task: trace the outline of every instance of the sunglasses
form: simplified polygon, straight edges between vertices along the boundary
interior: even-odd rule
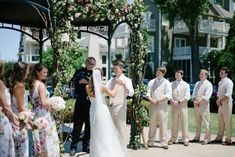
[[[93,66],[97,64],[93,63],[89,63],[89,65],[92,65]]]

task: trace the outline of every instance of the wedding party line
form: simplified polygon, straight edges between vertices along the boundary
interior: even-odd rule
[[[195,85],[192,94],[190,92],[190,87],[188,83],[183,80],[184,75],[184,71],[180,69],[175,71],[175,80],[171,82],[163,76],[167,73],[166,67],[158,67],[156,71],[156,77],[149,81],[147,87],[147,92],[144,96],[149,104],[149,129],[147,141],[143,140],[143,144],[146,149],[155,145],[156,135],[157,129],[159,129],[159,140],[160,144],[163,149],[169,149],[169,145],[175,144],[179,141],[178,136],[180,126],[182,134],[182,143],[186,147],[195,142],[205,145],[212,143],[227,145],[232,145],[232,133],[233,81],[227,76],[231,73],[228,67],[221,67],[219,75],[221,79],[218,86],[216,103],[218,107],[218,132],[215,139],[211,139],[211,130],[210,99],[212,95],[213,89],[212,83],[208,80],[209,72],[205,69],[201,69],[199,73],[199,80]],[[61,156],[60,143],[56,126],[56,120],[51,113],[65,110],[65,102],[61,96],[54,96],[51,97],[47,89],[47,82],[48,70],[46,66],[40,63],[35,64],[31,71],[29,65],[21,61],[14,63],[9,88],[6,87],[4,80],[4,63],[0,61],[0,157],[27,157],[31,155],[29,141],[28,130],[32,130],[32,156],[49,157],[57,157]],[[127,97],[132,97],[135,93],[131,78],[124,75],[124,64],[120,61],[113,62],[113,71],[114,75],[105,85],[103,82],[103,71],[97,66],[95,57],[88,57],[85,62],[85,66],[77,70],[74,74],[70,82],[77,96],[74,108],[73,119],[74,124],[71,136],[70,156],[74,156],[77,152],[77,146],[84,126],[84,135],[82,139],[82,151],[88,153],[90,157],[126,157],[127,144],[124,139],[126,139],[127,103]],[[195,118],[195,137],[189,140],[189,129],[188,102],[192,99],[194,108]],[[168,106],[170,103],[172,115],[171,138],[167,136],[168,120]],[[29,109],[28,95],[26,92],[26,80],[28,80],[29,86],[30,102],[33,108]],[[202,123],[205,129],[205,136],[201,138]]]

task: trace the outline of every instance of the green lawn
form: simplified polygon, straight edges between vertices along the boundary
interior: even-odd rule
[[[189,113],[188,111],[189,115],[188,114],[189,118],[189,131],[191,132],[195,132],[195,121],[194,110],[193,108],[189,108]],[[217,113],[211,113],[211,124],[212,134],[217,134],[218,130],[218,120]],[[171,106],[169,106],[168,124],[168,129],[171,129],[172,120],[171,115]],[[235,114],[232,115],[233,127],[233,138],[235,135]],[[203,123],[202,126],[202,132],[205,132],[205,128]]]
[[[189,107],[189,131],[191,132],[195,132],[195,120],[194,111],[193,107]],[[211,113],[211,120],[212,134],[217,134],[218,130],[218,120],[217,113]],[[171,106],[169,105],[168,123],[168,129],[171,129],[172,120],[171,115]],[[72,116],[73,111],[63,113],[66,114],[65,119],[66,122],[71,122]],[[75,100],[73,99],[68,99],[66,103],[67,107],[70,106],[71,106],[71,110],[73,110],[75,102]],[[234,113],[232,117],[233,121],[233,137],[235,137],[235,115]],[[143,101],[143,104],[147,107],[149,103],[147,101]],[[205,128],[203,123],[202,126],[202,132],[205,132]]]

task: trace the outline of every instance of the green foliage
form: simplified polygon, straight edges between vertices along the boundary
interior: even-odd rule
[[[172,21],[176,18],[183,20],[188,27],[190,29],[195,27],[196,24],[197,26],[199,15],[201,15],[206,11],[208,11],[209,7],[209,1],[207,0],[173,0],[175,1],[169,0],[154,0],[155,3],[168,18],[168,19]]]
[[[42,63],[46,65],[47,65],[49,72],[53,72],[53,53],[54,53],[53,49],[48,49],[48,50],[43,52],[42,55]]]
[[[174,65],[173,61],[169,62],[168,62],[166,67],[167,71],[166,75],[164,76],[167,78],[171,79],[171,80],[175,78],[175,69],[176,71],[175,64]]]
[[[53,76],[57,82],[57,85],[55,91],[55,95],[61,95],[62,83],[68,79],[73,69],[69,65],[73,63],[72,61],[75,57],[70,57],[75,55],[79,58],[83,55],[78,51],[79,47],[76,41],[76,33],[73,28],[72,23],[75,14],[76,18],[90,20],[99,21],[105,23],[111,23],[114,29],[118,23],[122,21],[127,23],[132,31],[131,35],[131,39],[132,49],[130,49],[130,59],[131,65],[130,65],[134,80],[135,95],[134,95],[131,109],[133,109],[131,113],[132,121],[133,122],[131,135],[130,146],[135,149],[140,147],[140,135],[143,129],[142,124],[146,124],[145,123],[146,116],[140,117],[143,111],[143,107],[142,107],[140,94],[141,94],[143,88],[142,81],[144,75],[143,70],[145,66],[145,62],[144,59],[147,52],[147,48],[149,43],[148,34],[144,25],[144,14],[145,8],[142,0],[135,0],[130,4],[125,0],[104,0],[94,1],[94,3],[88,3],[77,1],[73,1],[63,0],[59,1],[55,0],[51,0],[51,12],[53,32],[52,39],[52,44],[54,51],[54,66],[55,72]],[[63,36],[68,36],[69,40],[65,42]]]
[[[9,85],[11,77],[11,75],[13,70],[13,66],[14,62],[5,62],[4,65],[4,75],[5,81],[4,79],[5,82],[5,84],[8,88],[10,84]]]

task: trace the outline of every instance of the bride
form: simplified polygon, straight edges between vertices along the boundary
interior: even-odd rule
[[[120,85],[116,84],[113,90],[108,89],[105,85],[102,84],[102,73],[101,69],[95,69],[93,70],[92,79],[91,77],[89,84],[85,87],[91,102],[90,113],[91,136],[90,143],[90,157],[124,157],[125,155],[119,134],[113,122],[107,106],[104,99],[104,95],[109,95],[107,96],[115,97],[117,91]]]

